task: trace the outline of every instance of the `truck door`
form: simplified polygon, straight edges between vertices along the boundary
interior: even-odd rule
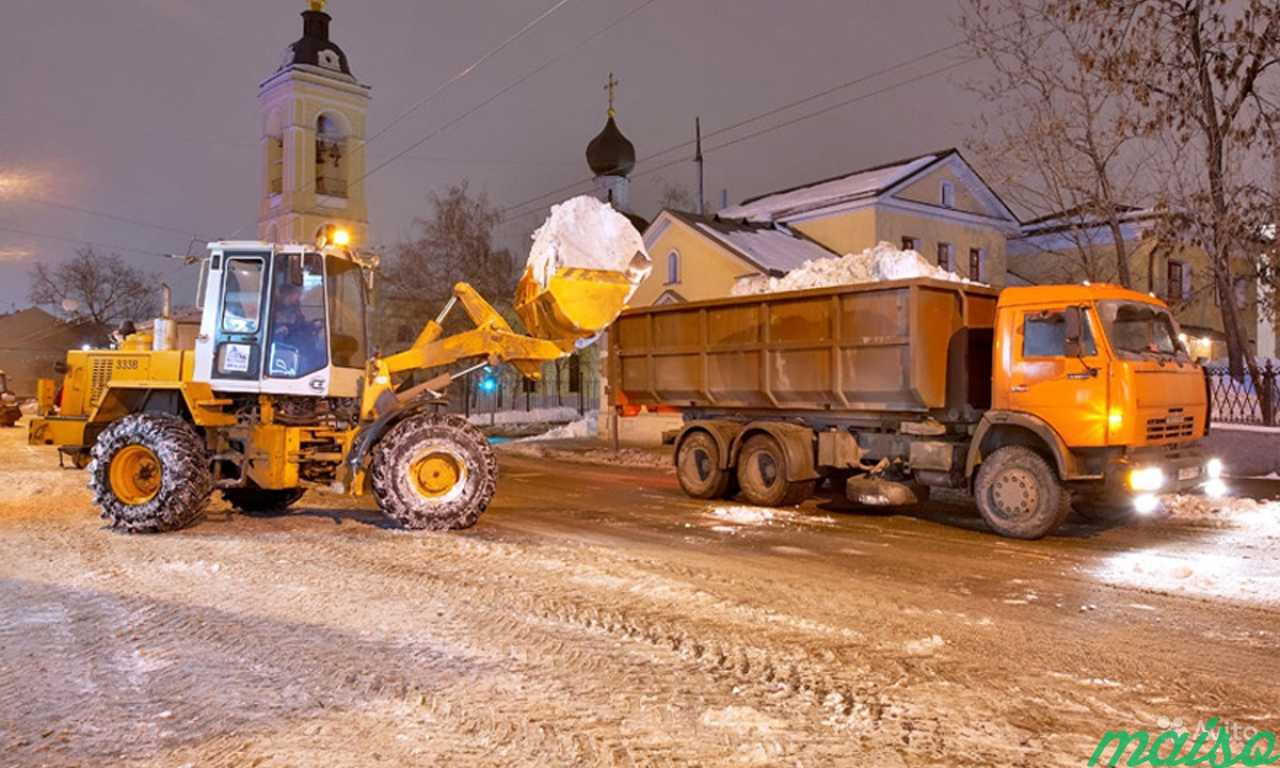
[[[1083,307],[1060,308],[1020,310],[1017,316],[1010,358],[1008,402],[1010,409],[1037,416],[1053,427],[1069,446],[1077,447],[1106,445],[1107,383],[1106,359],[1099,355],[1092,312]],[[1069,326],[1078,327],[1078,340],[1069,340]]]
[[[268,253],[226,253],[222,275],[223,279],[220,305],[214,334],[212,380],[232,383],[245,382],[246,386],[230,386],[237,390],[256,390],[261,376],[263,337],[265,330],[264,314],[267,279]]]

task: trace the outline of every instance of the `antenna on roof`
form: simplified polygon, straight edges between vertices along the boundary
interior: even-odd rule
[[[696,148],[695,161],[697,165],[697,174],[698,178],[697,193],[697,204],[696,209],[699,216],[705,215],[704,189],[704,161],[702,149],[700,125],[700,117],[695,117],[695,136]]]

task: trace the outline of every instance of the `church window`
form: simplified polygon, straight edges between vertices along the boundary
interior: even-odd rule
[[[268,176],[269,194],[273,196],[281,195],[283,191],[283,168],[284,162],[283,137],[268,137]]]
[[[666,284],[675,284],[680,282],[680,253],[676,250],[672,250],[667,257],[667,277]]]
[[[941,206],[952,209],[955,205],[955,193],[953,184],[948,181],[943,181],[941,185],[940,198]]]
[[[316,127],[315,188],[318,194],[336,197],[347,197],[347,188],[344,152],[345,144],[343,132],[336,118],[328,114],[323,114],[318,118]]]
[[[337,70],[341,70],[340,59],[337,53],[329,48],[318,52],[317,56],[319,65],[326,68]]]

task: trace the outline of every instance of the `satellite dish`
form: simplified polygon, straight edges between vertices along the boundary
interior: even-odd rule
[[[63,310],[69,313],[75,312],[79,308],[80,304],[78,300],[71,298],[67,298],[62,301],[61,306]]]

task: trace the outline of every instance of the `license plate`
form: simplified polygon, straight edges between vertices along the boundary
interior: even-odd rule
[[[1179,470],[1177,476],[1180,481],[1195,479],[1200,475],[1200,468],[1197,466],[1191,466]]]

